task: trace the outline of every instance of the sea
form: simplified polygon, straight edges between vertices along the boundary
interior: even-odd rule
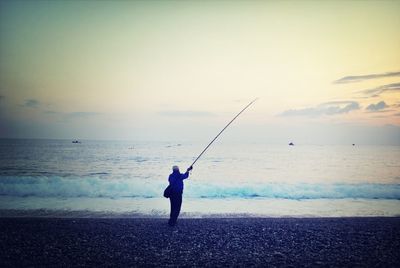
[[[348,217],[371,216],[400,216],[400,146],[335,145],[277,144],[226,142],[217,140],[196,163],[185,184],[181,217]],[[168,177],[174,165],[178,165],[183,173],[206,145],[200,142],[108,141],[82,140],[78,144],[68,140],[54,140],[0,139],[0,216],[77,217],[169,217],[169,200],[163,197],[163,191],[168,184]]]

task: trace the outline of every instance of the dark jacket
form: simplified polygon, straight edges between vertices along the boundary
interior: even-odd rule
[[[188,178],[189,176],[189,172],[184,173],[182,174],[178,171],[174,171],[173,173],[169,175],[169,183],[171,186],[173,192],[176,193],[182,193],[183,191],[184,185],[183,180]]]

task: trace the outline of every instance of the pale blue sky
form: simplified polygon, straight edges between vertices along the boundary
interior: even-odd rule
[[[1,1],[0,6],[0,137],[31,138],[191,140],[205,141],[209,139],[248,102],[257,96],[261,99],[235,123],[225,139],[283,143],[292,140],[302,143],[337,143],[400,144],[400,5],[399,1],[307,1],[205,2],[157,1],[141,2],[117,1]]]

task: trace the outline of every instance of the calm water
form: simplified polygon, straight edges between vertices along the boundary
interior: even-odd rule
[[[400,146],[333,146],[244,144],[217,142],[196,164],[190,178],[185,184],[183,216],[243,215],[268,216],[387,216],[400,215]],[[69,215],[80,213],[87,215],[114,215],[167,216],[169,207],[168,200],[161,197],[172,165],[177,164],[185,171],[205,144],[185,143],[106,141],[84,141],[80,144],[74,144],[69,140],[0,140],[0,213],[43,213],[47,215]]]

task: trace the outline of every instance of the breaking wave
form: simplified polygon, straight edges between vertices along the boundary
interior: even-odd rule
[[[293,184],[285,183],[261,183],[246,184],[232,183],[228,184],[206,183],[202,183],[198,181],[191,181],[185,184],[185,197],[198,198],[268,198],[294,199],[298,200],[305,199],[334,199],[353,198],[376,199],[400,199],[400,184],[382,184],[374,183],[352,184],[339,183],[331,184],[325,184],[297,183]],[[162,193],[167,183],[163,181],[128,179],[105,179],[94,177],[82,178],[60,177],[56,176],[48,177],[36,177],[28,176],[26,177],[0,176],[0,195],[5,196],[28,197],[28,196],[45,197],[58,197],[63,198],[76,197],[97,198],[101,197],[106,198],[121,198],[125,197],[138,198],[157,198],[162,197]]]

